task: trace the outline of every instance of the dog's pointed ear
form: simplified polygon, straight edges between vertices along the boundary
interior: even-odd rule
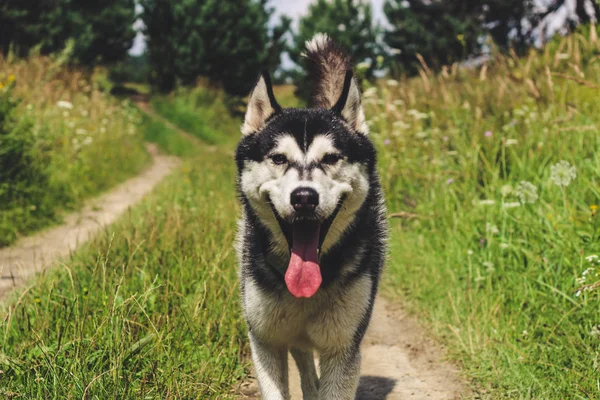
[[[365,120],[364,111],[362,106],[360,90],[351,70],[348,70],[346,73],[342,92],[336,104],[332,107],[332,111],[341,116],[357,133],[368,134],[368,127]]]
[[[272,84],[268,72],[263,71],[249,97],[247,109],[245,116],[244,123],[241,130],[243,135],[247,135],[261,130],[265,125],[269,117],[281,111],[281,108],[274,97]]]

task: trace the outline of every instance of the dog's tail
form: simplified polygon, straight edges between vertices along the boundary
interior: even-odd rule
[[[315,84],[315,88],[313,96],[314,107],[332,108],[341,96],[347,71],[351,70],[352,64],[350,56],[330,38],[327,34],[321,33],[317,33],[312,39],[306,42],[306,50],[303,54],[307,60],[309,74]]]

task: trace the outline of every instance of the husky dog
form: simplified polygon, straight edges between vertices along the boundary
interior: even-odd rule
[[[289,350],[298,365],[304,398],[321,400],[354,399],[358,385],[361,359],[359,346],[369,323],[385,257],[387,229],[384,202],[376,168],[376,151],[369,138],[358,86],[353,75],[349,56],[324,34],[318,34],[305,45],[309,71],[315,80],[314,109],[283,109],[276,102],[268,73],[262,74],[251,94],[242,130],[243,136],[236,150],[238,188],[243,210],[239,225],[238,244],[243,312],[248,325],[253,360],[263,400],[289,399],[287,354]],[[319,354],[319,375],[315,367],[313,351]]]

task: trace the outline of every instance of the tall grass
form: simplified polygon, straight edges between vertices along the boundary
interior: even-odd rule
[[[234,189],[235,167],[232,159],[221,152],[187,139],[156,121],[145,119],[147,139],[157,143],[162,149],[186,157],[180,170],[157,188],[153,194],[115,226],[106,229],[101,236],[81,249],[52,272],[38,278],[28,290],[13,294],[0,309],[0,397],[36,399],[59,398],[120,398],[129,399],[152,398],[230,398],[230,388],[248,372],[243,355],[246,351],[245,330],[240,312],[234,250],[231,244],[234,239],[237,200]],[[219,126],[223,121],[204,120],[209,127]]]
[[[168,96],[154,97],[151,102],[154,111],[188,133],[192,134],[210,144],[220,144],[230,142],[237,137],[236,132],[239,132],[240,121],[231,118],[231,110],[225,105],[226,99],[222,92],[202,86],[192,89],[181,89]]]
[[[99,90],[89,73],[64,67],[60,58],[34,57],[24,60],[14,60],[0,57],[0,93],[2,103],[0,121],[3,119],[1,153],[8,164],[19,158],[19,174],[6,175],[7,165],[2,166],[0,217],[0,246],[10,244],[20,236],[60,220],[60,209],[77,207],[82,200],[110,187],[136,173],[148,163],[149,159],[143,145],[143,134],[139,128],[142,116],[126,101],[118,102]]]
[[[461,361],[483,396],[518,398],[596,398],[600,392],[600,298],[597,254],[600,250],[598,205],[600,201],[600,100],[600,45],[593,28],[556,40],[540,52],[532,50],[525,59],[499,55],[478,69],[448,68],[436,76],[424,64],[418,79],[386,82],[364,93],[373,136],[380,148],[380,166],[392,217],[391,261],[386,286],[407,300],[414,310],[422,313],[440,338],[448,344],[454,358]]]

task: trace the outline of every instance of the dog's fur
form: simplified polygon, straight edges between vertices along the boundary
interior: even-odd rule
[[[358,86],[353,76],[349,57],[326,35],[318,34],[306,46],[309,71],[315,80],[314,109],[283,109],[276,103],[268,74],[262,74],[250,96],[242,132],[243,136],[237,148],[238,188],[243,210],[239,225],[238,244],[243,311],[248,325],[253,359],[262,396],[267,400],[289,399],[287,353],[291,352],[299,368],[304,399],[334,400],[354,398],[359,381],[360,361],[360,344],[369,323],[385,257],[387,230],[384,202],[376,169],[376,153],[368,134]],[[314,211],[314,218],[322,222],[318,262],[323,281],[315,294],[308,298],[297,298],[291,295],[284,278],[291,255],[290,225],[299,218],[290,200],[291,193],[298,187],[309,187],[318,193],[319,204]],[[319,375],[315,367],[312,351],[317,351],[320,358]],[[285,156],[285,163],[275,161],[274,155]]]

